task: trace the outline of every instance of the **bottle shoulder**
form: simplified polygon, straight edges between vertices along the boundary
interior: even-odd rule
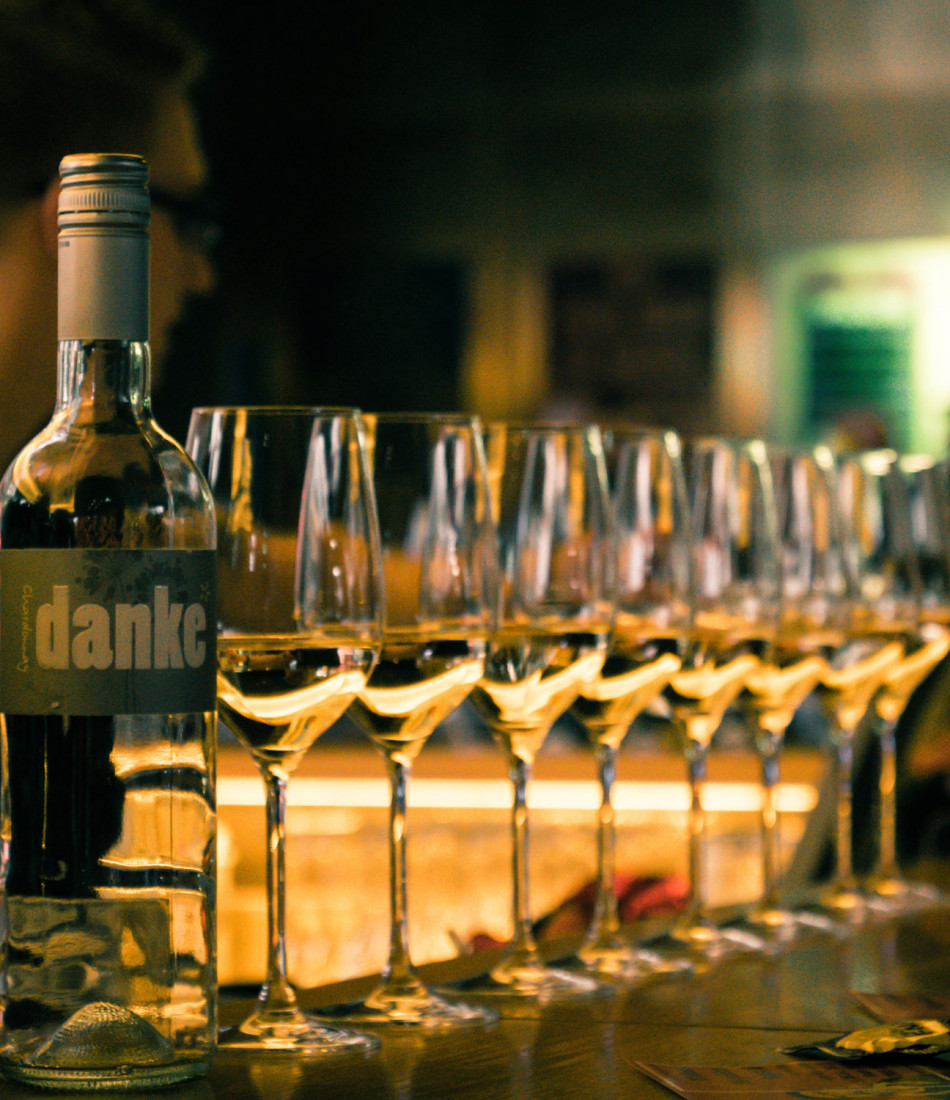
[[[105,425],[82,426],[58,416],[17,455],[0,482],[0,546],[55,546],[74,545],[135,547],[213,548],[215,529],[213,505],[204,480],[180,445],[151,420],[111,422]]]

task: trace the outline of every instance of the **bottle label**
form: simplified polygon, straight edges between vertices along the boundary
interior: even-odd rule
[[[0,549],[0,711],[11,714],[105,715],[203,712],[215,709],[216,666],[215,552],[211,550],[70,549]]]

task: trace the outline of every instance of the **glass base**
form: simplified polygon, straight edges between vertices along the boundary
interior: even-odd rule
[[[491,1024],[499,1017],[491,1008],[447,999],[421,986],[407,991],[393,991],[382,985],[364,1001],[334,1006],[321,1010],[322,1015],[359,1026],[389,1026],[440,1030],[463,1026],[473,1026]]]
[[[749,911],[742,919],[741,923],[767,940],[777,940],[784,943],[804,932],[824,933],[834,935],[841,934],[841,924],[830,915],[805,909],[789,909],[779,906],[758,906]]]
[[[766,953],[767,947],[761,936],[750,930],[739,927],[720,926],[703,917],[686,916],[679,919],[665,935],[650,941],[649,947],[658,951],[662,955],[687,958],[697,969],[714,962],[743,954]]]
[[[10,1080],[35,1087],[63,1091],[123,1091],[169,1087],[206,1074],[209,1068],[208,1062],[184,1062],[171,1065],[143,1066],[139,1065],[118,1067],[114,1069],[58,1069],[54,1067],[30,1065],[11,1061],[0,1061],[0,1075]]]
[[[540,960],[508,958],[487,974],[464,983],[465,992],[480,996],[521,999],[531,999],[541,1003],[578,998],[586,998],[609,994],[611,989],[586,974],[576,974],[564,969],[545,966]]]
[[[63,1022],[58,1021],[43,1028],[40,1034],[22,1031],[0,1050],[0,1071],[8,1078],[44,1088],[73,1091],[82,1090],[115,1091],[144,1087],[155,1088],[170,1086],[207,1072],[207,1052],[197,1049],[186,1052],[176,1050],[172,1040],[158,1031],[150,1022],[124,1005],[103,1001],[92,1001],[79,1008]]]
[[[837,920],[828,915],[808,909],[794,911],[796,921],[807,930],[830,935],[841,936],[847,934],[847,927]]]
[[[892,914],[915,912],[926,908],[947,906],[950,902],[950,897],[931,884],[906,880],[899,876],[886,874],[872,877],[862,883],[861,890],[865,903],[873,910]]]
[[[581,947],[572,968],[576,968],[596,979],[635,983],[644,982],[655,978],[691,974],[694,969],[692,962],[685,955],[669,954],[668,955],[617,939],[606,942],[592,942]]]
[[[728,935],[739,935],[747,938],[749,951],[761,951],[766,954],[777,954],[792,940],[806,929],[806,921],[800,921],[794,912],[775,906],[755,906],[739,918],[728,921],[722,931]],[[816,923],[827,923],[829,932],[834,924],[830,919],[815,916]]]
[[[866,916],[867,910],[866,900],[856,883],[849,879],[839,882],[832,882],[819,891],[816,905],[810,908],[821,913],[830,915],[834,919],[852,924],[858,923]]]
[[[294,1010],[281,1013],[256,1013],[239,1025],[221,1030],[218,1037],[218,1047],[224,1049],[240,1049],[260,1051],[287,1051],[310,1055],[349,1053],[371,1054],[379,1049],[380,1044],[377,1038],[330,1026],[313,1016]]]

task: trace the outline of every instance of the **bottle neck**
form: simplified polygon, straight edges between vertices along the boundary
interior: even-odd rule
[[[82,406],[85,419],[100,421],[123,415],[142,416],[148,413],[149,401],[148,294],[149,242],[146,226],[103,226],[83,224],[60,227],[58,254],[58,328],[59,348],[57,408]]]
[[[119,418],[145,419],[150,416],[150,354],[147,342],[111,340],[64,340],[59,342],[57,411],[82,407],[85,420],[103,422]]]

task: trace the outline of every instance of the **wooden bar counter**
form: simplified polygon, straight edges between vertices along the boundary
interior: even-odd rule
[[[382,1052],[370,1057],[337,1055],[326,1058],[218,1052],[208,1078],[167,1094],[182,1100],[309,1100],[368,1097],[421,1100],[475,1098],[612,1100],[675,1096],[635,1068],[637,1060],[684,1065],[748,1066],[788,1061],[779,1048],[873,1025],[849,991],[946,995],[950,988],[950,909],[931,909],[912,918],[867,921],[843,939],[812,935],[797,940],[776,957],[746,956],[722,962],[706,974],[658,981],[598,1000],[546,1006],[499,1004],[503,1018],[491,1027],[461,1030],[447,1036],[382,1033]],[[486,953],[419,968],[430,982],[460,981],[485,969],[498,955]],[[370,990],[372,977],[305,991],[301,1000],[309,1009],[356,998]],[[225,995],[220,1009],[223,1024],[239,1021],[250,1002]],[[0,1097],[37,1097],[43,1094],[3,1084]]]
[[[323,1098],[390,1097],[398,1100],[572,1098],[587,1100],[675,1096],[637,1068],[636,1062],[743,1067],[790,1061],[780,1049],[874,1024],[850,993],[854,991],[943,995],[950,992],[950,909],[935,909],[895,920],[869,919],[841,938],[805,933],[777,954],[736,956],[701,974],[657,980],[595,999],[546,1005],[496,1002],[501,1019],[491,1026],[431,1035],[380,1029],[381,1051],[371,1057],[338,1054],[322,1058],[219,1050],[208,1077],[170,1094],[183,1100],[316,1100]],[[501,952],[485,952],[418,967],[432,985],[460,984],[491,967]],[[310,1010],[362,998],[375,985],[375,975],[303,990],[301,1004]],[[250,1012],[251,1000],[226,986],[221,999],[221,1024],[235,1024]],[[549,958],[568,956],[577,944],[565,941],[544,949]],[[0,1098],[41,1095],[3,1084]],[[299,887],[290,893],[290,906],[312,904]],[[656,922],[629,930],[634,937],[660,929]],[[326,760],[319,760],[318,774],[328,773]]]
[[[486,1029],[460,1030],[445,1037],[383,1034],[382,1052],[370,1058],[272,1058],[222,1053],[217,1056],[208,1084],[213,1097],[259,1097],[263,1100],[314,1100],[325,1097],[462,1098],[583,1098],[587,1100],[674,1096],[671,1092],[638,1071],[634,1062],[746,1066],[791,1060],[779,1052],[783,1047],[870,1026],[874,1022],[851,997],[851,991],[938,994],[950,993],[950,910],[935,909],[896,921],[869,920],[844,939],[813,935],[797,940],[776,957],[747,956],[724,961],[706,974],[656,981],[601,1000],[547,1006],[499,1004],[500,1022]],[[488,953],[420,968],[430,982],[456,981],[480,972],[498,956]],[[308,991],[302,1001],[311,1008],[360,997],[372,986],[371,978]],[[223,1022],[238,1021],[247,1005],[224,1002]]]

